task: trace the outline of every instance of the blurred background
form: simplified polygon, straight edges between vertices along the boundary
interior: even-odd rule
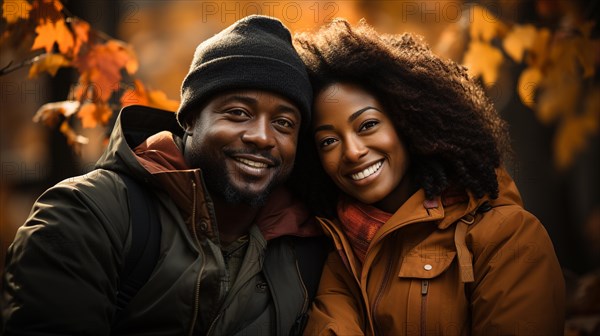
[[[136,67],[135,78],[149,92],[159,94],[157,106],[176,108],[181,82],[187,71],[195,48],[199,43],[246,15],[260,14],[278,17],[294,32],[313,30],[336,17],[345,17],[353,24],[363,18],[380,32],[397,33],[408,31],[422,35],[437,54],[468,66],[472,74],[478,77],[503,117],[509,122],[516,160],[509,168],[519,187],[527,209],[538,217],[549,232],[569,283],[570,296],[569,311],[573,325],[569,332],[574,335],[599,333],[600,297],[600,165],[600,85],[599,80],[600,50],[599,35],[600,0],[402,1],[318,1],[110,1],[106,0],[68,1],[40,0],[44,6],[55,6],[46,14],[39,7],[35,15],[63,15],[83,20],[105,40],[114,38],[125,42]],[[32,51],[32,46],[42,31],[33,26],[16,25],[35,12],[35,1],[5,0],[2,4],[0,66],[5,71],[0,77],[0,149],[2,165],[0,191],[0,265],[17,228],[24,222],[35,199],[46,189],[62,179],[88,172],[102,152],[111,123],[110,111],[95,125],[61,112],[68,119],[69,133],[55,123],[33,122],[32,118],[43,104],[84,97],[75,93],[73,87],[80,81],[81,69],[67,66],[57,67],[55,76],[40,71],[31,78],[30,64],[19,64],[45,52],[40,49]],[[112,97],[108,105],[115,115],[124,101]],[[52,40],[46,51],[63,52],[58,39],[54,46]],[[88,144],[80,144],[67,134],[85,136]],[[73,21],[69,21],[69,29],[75,33]]]

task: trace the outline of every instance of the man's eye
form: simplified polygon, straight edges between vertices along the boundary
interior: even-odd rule
[[[231,115],[240,117],[247,116],[248,116],[248,114],[245,110],[241,109],[230,109],[225,112]]]
[[[362,131],[367,130],[379,124],[379,121],[375,120],[368,120],[361,125],[359,130]]]
[[[331,145],[336,142],[336,139],[332,138],[327,138],[321,141],[320,140],[319,146],[320,148],[324,148]]]
[[[293,122],[286,119],[279,119],[274,122],[279,126],[281,126],[287,128],[292,128],[296,125]]]

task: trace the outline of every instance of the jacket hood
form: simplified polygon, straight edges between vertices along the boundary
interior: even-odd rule
[[[446,194],[437,198],[433,203],[443,204],[444,217],[437,227],[446,228],[454,222],[468,214],[473,213],[483,204],[487,202],[493,207],[517,204],[522,207],[523,206],[521,197],[515,183],[504,168],[497,168],[496,173],[498,182],[499,194],[497,199],[491,199],[487,195],[481,198],[476,198],[471,192],[467,192],[463,200],[449,199]],[[436,205],[425,200],[424,205],[425,208]]]
[[[140,182],[148,184],[167,193],[179,209],[190,231],[195,223],[215,223],[211,199],[208,192],[204,187],[201,169],[188,167],[181,150],[184,131],[178,123],[173,112],[142,106],[128,106],[121,111],[114,126],[107,149],[97,163],[96,168],[106,169],[129,175]],[[315,236],[320,234],[320,229],[303,204],[284,188],[280,188],[273,191],[266,204],[259,212],[255,221],[266,240],[285,235],[304,236]],[[205,234],[213,239],[218,236],[217,227],[208,227]],[[192,218],[194,205],[196,209],[196,218]]]

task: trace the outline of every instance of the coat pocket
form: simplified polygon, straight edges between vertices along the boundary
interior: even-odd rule
[[[408,309],[406,317],[407,335],[413,335],[446,334],[443,323],[441,323],[439,305],[434,303],[439,301],[440,293],[440,281],[445,282],[446,280],[437,278],[449,269],[456,256],[456,252],[452,251],[447,251],[441,254],[408,255],[403,259],[398,276],[403,279],[408,280],[410,284],[408,296]],[[430,286],[436,287],[433,306],[429,299]]]
[[[440,256],[439,254],[433,255],[421,255],[407,256],[403,259],[398,276],[402,278],[408,278],[431,279],[437,277],[449,268],[453,261],[457,253],[453,251],[449,251]]]

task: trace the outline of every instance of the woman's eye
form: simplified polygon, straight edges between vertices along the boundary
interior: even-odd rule
[[[336,142],[337,141],[333,138],[327,138],[323,140],[319,143],[319,147],[321,148],[324,148]]]
[[[367,130],[379,124],[379,121],[375,120],[369,120],[365,122],[360,126],[360,131]]]

